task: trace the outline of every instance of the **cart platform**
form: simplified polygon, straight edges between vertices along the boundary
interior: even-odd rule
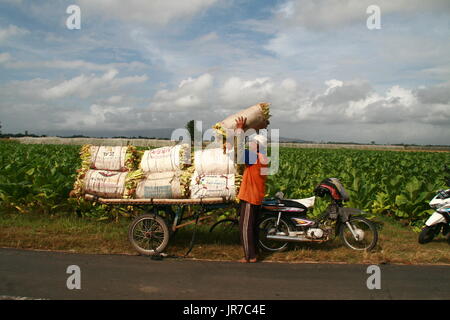
[[[86,200],[98,202],[102,204],[114,204],[137,205],[200,205],[232,203],[235,202],[234,200],[220,197],[214,198],[188,199],[153,199],[155,198],[147,199],[116,199],[104,198],[88,194],[87,193],[84,197]]]
[[[85,194],[84,199],[90,201],[112,206],[115,205],[126,205],[143,207],[146,213],[137,216],[129,226],[128,237],[132,245],[140,254],[147,255],[159,255],[165,248],[168,244],[169,238],[174,235],[175,231],[181,228],[195,223],[195,225],[202,220],[209,219],[213,216],[207,215],[203,215],[206,211],[236,206],[237,202],[233,199],[221,197],[213,198],[189,199],[121,199],[105,198],[98,196],[89,194]],[[195,227],[190,246],[185,256],[187,256],[193,247],[196,229]],[[200,205],[200,209],[195,209],[194,212],[188,206]],[[191,215],[188,217],[184,216],[185,211],[191,211]],[[181,223],[182,219],[193,219],[187,222]],[[175,206],[176,210],[172,210]]]

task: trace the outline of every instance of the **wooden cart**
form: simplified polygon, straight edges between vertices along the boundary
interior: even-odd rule
[[[217,209],[224,208],[234,208],[238,204],[233,200],[222,198],[184,199],[111,199],[103,198],[91,195],[85,195],[85,199],[107,205],[124,205],[137,206],[143,209],[145,213],[138,216],[133,220],[129,227],[128,234],[128,238],[132,245],[140,254],[152,256],[161,254],[167,246],[171,237],[179,229],[188,225],[197,224],[199,221],[212,218],[204,213]],[[198,210],[196,210],[188,216],[185,216],[188,206],[198,206]],[[188,251],[186,255],[192,250],[195,235],[194,231],[191,243]]]

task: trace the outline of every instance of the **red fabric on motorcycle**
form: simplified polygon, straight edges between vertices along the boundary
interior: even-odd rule
[[[317,195],[322,197],[325,193],[329,193],[334,200],[338,200],[347,201],[349,200],[349,196],[339,180],[335,178],[327,178],[322,181],[314,190],[316,194]]]
[[[341,198],[340,196],[334,187],[325,184],[321,184],[318,186],[327,189],[330,193],[331,197],[336,200],[341,200]]]

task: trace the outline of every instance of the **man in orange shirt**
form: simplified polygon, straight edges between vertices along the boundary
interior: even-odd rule
[[[243,177],[238,196],[240,203],[240,218],[239,222],[241,243],[244,250],[244,258],[240,262],[252,263],[257,262],[258,240],[258,227],[256,223],[256,215],[259,213],[261,204],[265,194],[265,184],[267,176],[262,174],[262,169],[267,166],[268,161],[265,155],[261,153],[260,147],[267,147],[267,137],[260,135],[255,135],[251,140],[249,144],[249,150],[245,150],[245,162],[246,166]],[[242,134],[246,123],[246,118],[241,117],[236,120],[236,135]]]

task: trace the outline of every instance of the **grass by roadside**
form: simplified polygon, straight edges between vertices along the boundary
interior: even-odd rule
[[[118,222],[108,222],[96,221],[79,218],[73,215],[44,216],[36,214],[3,214],[0,214],[0,247],[5,247],[29,249],[58,250],[77,253],[112,254],[132,252],[126,240],[126,231],[128,222],[124,219]]]
[[[71,215],[64,215],[51,217],[33,214],[22,215],[1,213],[0,218],[0,247],[65,251],[77,253],[106,254],[137,254],[127,240],[127,229],[131,220],[122,219],[117,222],[105,221],[95,221],[84,219]],[[293,262],[325,262],[370,263],[376,264],[387,263],[418,264],[450,264],[450,246],[442,236],[427,245],[418,245],[417,240],[418,235],[409,229],[404,227],[399,223],[387,218],[382,218],[384,226],[380,233],[379,247],[372,253],[356,252],[345,247],[339,239],[323,244],[305,243],[294,245],[289,251],[273,254],[262,254],[264,261]],[[228,260],[237,260],[241,258],[242,249],[239,243],[239,233],[237,229],[226,234],[220,231],[209,233],[209,225],[205,224],[198,227],[195,245],[189,257],[197,259]],[[166,251],[169,255],[183,256],[188,249],[192,234],[193,228],[187,227],[179,230],[171,240]]]

